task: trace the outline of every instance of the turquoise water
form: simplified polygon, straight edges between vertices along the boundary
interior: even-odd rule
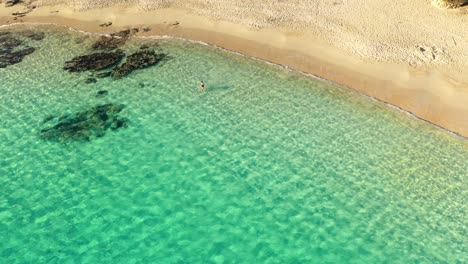
[[[380,103],[347,90],[268,65],[209,47],[177,40],[158,40],[159,48],[170,55],[171,59],[157,66],[135,72],[121,80],[101,79],[96,83],[84,84],[89,73],[71,74],[62,70],[65,61],[88,52],[94,37],[70,32],[48,31],[46,40],[30,43],[39,49],[19,64],[0,70],[0,263],[468,263],[467,197],[468,145],[467,141]],[[103,103],[114,103],[127,105],[120,115],[128,119],[128,128],[108,132],[105,136],[91,141],[62,143],[44,140],[38,136],[44,118],[82,111]],[[153,40],[134,40],[122,48],[127,51],[135,50],[142,44],[153,45]],[[204,95],[198,91],[201,78],[208,84],[208,90]],[[110,93],[101,99],[95,96],[100,89]]]

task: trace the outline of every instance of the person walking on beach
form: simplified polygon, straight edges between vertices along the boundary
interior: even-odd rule
[[[202,93],[206,92],[206,83],[205,85],[204,81],[200,81],[201,83],[201,92],[204,92]]]

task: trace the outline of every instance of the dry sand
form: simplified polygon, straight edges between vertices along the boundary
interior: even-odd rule
[[[360,0],[318,0],[314,1],[290,0],[239,0],[235,1],[219,0],[112,0],[70,0],[37,0],[31,2],[39,7],[25,17],[18,19],[27,22],[51,22],[89,31],[111,31],[130,26],[150,26],[153,30],[145,35],[172,35],[198,40],[288,66],[328,79],[408,111],[423,119],[468,137],[468,44],[468,6],[453,10],[446,10],[434,7],[429,0],[382,0],[378,1]],[[11,13],[25,8],[21,6],[6,9],[2,6],[0,10],[0,24],[13,23]],[[110,28],[102,28],[97,25],[109,21],[114,22]],[[174,26],[176,20],[181,23]]]

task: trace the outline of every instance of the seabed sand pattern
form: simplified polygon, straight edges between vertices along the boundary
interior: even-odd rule
[[[466,180],[468,143],[357,94],[283,69],[206,46],[175,40],[130,39],[121,49],[128,55],[144,46],[158,48],[172,58],[167,62],[132,73],[118,80],[107,77],[92,83],[86,82],[92,73],[68,73],[63,70],[66,61],[89,53],[100,36],[78,33],[53,27],[41,42],[33,42],[37,50],[22,62],[0,71],[1,132],[0,137],[0,199],[2,203],[1,224],[0,263],[130,263],[134,262],[159,263],[466,263]],[[200,93],[199,76],[209,85],[206,93]],[[55,139],[66,135],[60,132],[74,132],[65,141]],[[25,32],[19,25],[7,30]],[[97,97],[96,92],[106,90],[108,95]]]

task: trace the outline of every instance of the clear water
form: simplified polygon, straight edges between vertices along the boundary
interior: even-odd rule
[[[382,104],[344,89],[258,62],[209,47],[176,40],[158,41],[162,49],[173,57],[162,65],[136,72],[118,81],[103,79],[94,84],[84,84],[87,74],[69,74],[62,70],[65,61],[87,52],[93,36],[50,30],[38,50],[19,64],[0,70],[0,263],[464,263],[468,262],[467,201],[468,145],[467,141]],[[42,140],[38,135],[43,119],[50,116],[82,111],[97,105],[110,102],[127,105],[122,115],[129,119],[129,127],[88,142],[59,143]],[[130,51],[149,41],[135,40],[124,48]],[[199,82],[202,78],[208,85],[208,93],[199,93]],[[95,98],[96,91],[109,90],[108,97]]]

